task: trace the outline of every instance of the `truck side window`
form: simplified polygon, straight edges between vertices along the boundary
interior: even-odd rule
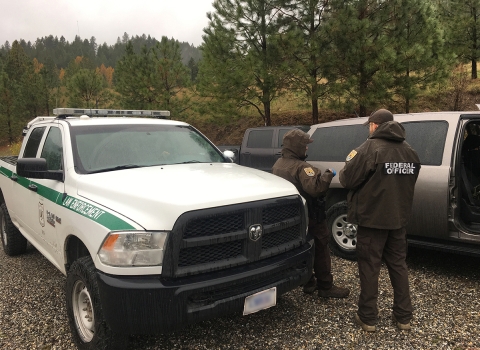
[[[441,165],[442,161],[448,125],[447,121],[421,121],[419,122],[407,122],[402,124],[406,132],[406,140],[417,152],[422,165]]]
[[[63,153],[62,138],[59,128],[55,127],[51,127],[49,131],[42,150],[41,157],[46,159],[47,165],[47,170],[62,170],[63,157]]]
[[[40,128],[35,128],[31,133],[29,137],[23,154],[23,158],[35,158],[38,150],[39,145],[46,127],[38,127]]]
[[[271,148],[272,146],[273,133],[273,129],[269,130],[254,130],[250,131],[247,143],[247,147],[250,148]]]
[[[292,129],[279,129],[278,134],[278,144],[279,148],[283,146],[283,138],[286,133],[287,132]],[[309,130],[305,131],[306,132]]]

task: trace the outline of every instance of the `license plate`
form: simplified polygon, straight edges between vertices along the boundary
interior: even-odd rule
[[[243,315],[247,315],[265,309],[269,308],[276,305],[276,287],[271,288],[249,296],[245,299]]]

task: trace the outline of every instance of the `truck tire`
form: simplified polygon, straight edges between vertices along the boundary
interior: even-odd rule
[[[128,335],[113,332],[107,325],[103,315],[95,273],[95,266],[89,255],[78,259],[71,266],[67,274],[66,285],[66,302],[68,319],[74,341],[78,349],[86,350],[101,349],[105,350],[116,349],[126,349],[128,342]]]
[[[27,241],[26,239],[13,224],[9,215],[7,207],[5,203],[1,204],[0,212],[1,238],[3,249],[6,255],[13,256],[25,253],[27,246]]]
[[[356,260],[356,245],[357,241],[356,237],[357,233],[357,225],[352,224],[347,221],[347,215],[348,209],[346,200],[335,204],[329,208],[326,215],[327,217],[327,224],[332,236],[330,243],[330,247],[333,253],[334,254],[342,258],[350,260]]]

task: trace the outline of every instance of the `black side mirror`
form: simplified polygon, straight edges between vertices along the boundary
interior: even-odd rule
[[[29,178],[46,179],[50,179],[54,180],[63,181],[64,177],[64,173],[60,170],[56,171],[48,171],[47,166],[46,159],[42,158],[19,158],[17,161],[16,171],[18,175],[24,177]]]

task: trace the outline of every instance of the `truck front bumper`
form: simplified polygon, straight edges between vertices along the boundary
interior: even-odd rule
[[[252,264],[210,273],[168,280],[159,275],[145,276],[113,276],[97,271],[97,278],[103,312],[107,322],[111,329],[117,332],[133,334],[151,334],[169,331],[191,324],[223,315],[243,311],[245,297],[272,287],[277,287],[277,297],[307,282],[311,276],[314,256],[313,239],[299,248]]]

